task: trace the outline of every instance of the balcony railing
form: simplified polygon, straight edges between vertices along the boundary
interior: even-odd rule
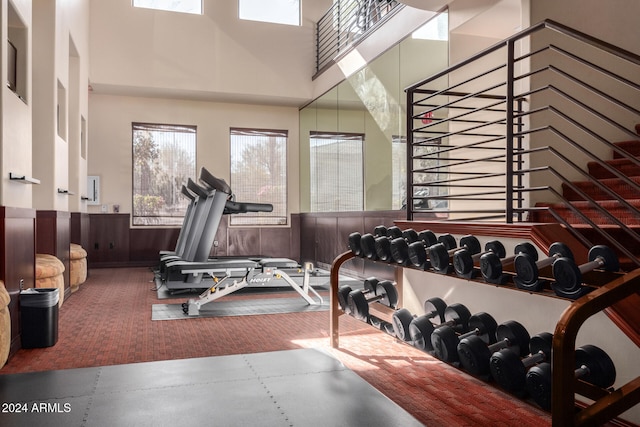
[[[333,64],[336,58],[350,49],[355,43],[363,38],[399,9],[400,3],[394,0],[336,0],[333,5],[318,22],[316,26],[316,74]]]

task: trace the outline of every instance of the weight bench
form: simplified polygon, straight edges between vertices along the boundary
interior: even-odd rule
[[[310,305],[322,305],[324,301],[317,291],[310,286],[310,277],[314,270],[313,264],[307,263],[302,267],[303,279],[301,286],[292,279],[287,270],[293,269],[299,272],[300,268],[295,261],[284,258],[266,258],[255,262],[254,266],[248,267],[243,260],[224,260],[210,263],[211,269],[206,272],[213,278],[214,285],[207,289],[196,298],[190,299],[182,305],[184,312],[190,316],[197,316],[202,306],[251,285],[263,285],[274,280],[281,280],[291,287]],[[202,270],[184,270],[185,273],[198,273]],[[240,277],[244,269],[244,274]]]

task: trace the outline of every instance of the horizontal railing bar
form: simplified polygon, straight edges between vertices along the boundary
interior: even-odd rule
[[[411,117],[416,120],[418,119],[422,119],[421,115],[430,112],[436,112],[440,110],[445,108],[451,110],[473,110],[477,109],[473,107],[460,106],[453,105],[446,107],[440,107],[428,110],[425,110]],[[485,111],[495,113],[506,113],[506,109],[494,109],[490,108],[482,111]],[[426,107],[431,107],[436,105],[430,104],[420,104],[416,103],[415,106]],[[430,120],[434,118],[428,117]]]
[[[550,83],[549,88],[553,91],[560,94],[565,98],[597,117],[605,121],[609,124],[624,132],[629,132],[629,130],[615,121],[606,116],[575,97],[570,95],[558,87]],[[617,105],[632,113],[640,115],[640,111],[620,101]],[[613,102],[611,98],[603,94],[601,95],[608,101]],[[591,89],[591,86],[585,84],[582,86]],[[591,91],[599,95],[601,94],[593,90]],[[579,80],[574,80],[575,84],[579,82]],[[551,106],[553,108],[558,111],[555,107]],[[599,139],[604,140],[604,137]]]
[[[505,173],[487,173],[479,176],[471,177],[464,177],[445,180],[441,180],[431,181],[428,183],[417,183],[419,184],[414,183],[412,187],[429,186],[440,186],[440,184],[444,184],[448,183],[455,182],[465,181],[473,179],[496,178],[505,176]],[[503,188],[505,186],[500,186]]]
[[[489,214],[494,213],[500,213],[504,215],[504,210],[490,209],[479,209],[475,210],[465,209],[455,209],[455,210],[436,208],[437,209],[420,208],[415,210],[418,212],[453,213],[485,213]]]
[[[589,84],[581,80],[558,68],[551,64],[549,68],[554,71],[573,82],[584,88],[610,102],[615,104],[624,109],[637,115],[640,115],[640,110],[637,109],[609,95]],[[553,85],[549,85],[554,89],[561,92],[572,99],[577,99],[570,96],[560,89]],[[640,88],[636,87],[636,90],[640,89]],[[590,110],[596,111],[594,110],[590,108]]]
[[[635,89],[639,89],[640,87],[639,85],[623,77],[618,74],[604,68],[590,61],[589,61],[551,43],[550,45],[550,49],[554,50],[570,58],[587,66],[592,70],[594,70],[606,75],[615,80],[626,85],[631,87]]]
[[[488,149],[492,147],[477,147],[480,145],[498,141],[505,139],[502,135],[498,137],[466,144],[452,146],[443,144],[429,144],[415,143],[414,146],[425,147],[438,147],[443,148],[432,153],[426,153],[422,155],[429,155],[441,154],[453,151],[457,149]]]
[[[446,103],[441,104],[441,108],[446,108],[451,105],[455,105],[456,104],[473,98],[477,98],[480,94],[484,94],[486,92],[496,89],[500,87],[505,86],[505,82],[501,82],[489,87],[479,91],[466,95],[462,97]],[[435,94],[417,101],[418,102],[425,102],[437,95]]]
[[[473,108],[474,107],[464,107],[471,109],[466,112],[450,118],[443,119],[437,124],[444,123],[449,121],[453,121],[462,117],[481,111],[488,111],[487,107],[493,107],[500,104],[504,103],[504,100],[501,100],[495,103],[486,106]],[[423,116],[425,113],[437,111],[434,109],[421,113]],[[507,110],[500,110],[495,112],[500,112],[504,113]],[[413,118],[420,118],[420,114],[418,116]],[[479,123],[483,123],[486,121],[482,121]]]
[[[466,217],[458,218],[460,217],[453,218],[449,218],[443,220],[445,221],[478,221],[493,220],[503,218],[505,218],[504,211],[502,215],[480,216]]]
[[[502,135],[484,135],[480,134],[480,135],[468,133],[470,132],[468,131],[480,129],[486,126],[497,125],[504,125],[504,119],[499,119],[501,120],[489,121],[482,125],[476,126],[472,126],[463,130],[462,132],[449,132],[442,134],[444,138],[445,137],[455,135],[460,135],[483,136],[490,136],[497,137]],[[420,128],[415,128],[412,132],[421,132]]]
[[[451,91],[445,90],[444,92],[436,90],[430,89],[416,89],[413,93],[431,94],[435,94],[438,92],[442,92],[437,95],[448,96],[457,96],[464,97],[474,93],[467,92],[463,92]],[[489,99],[495,99],[506,100],[507,96],[503,95],[479,94],[481,95],[474,96],[474,98]],[[418,104],[422,101],[416,101]],[[503,64],[500,68],[504,67]]]

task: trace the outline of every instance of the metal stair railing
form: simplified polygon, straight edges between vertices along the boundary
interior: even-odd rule
[[[614,154],[631,167],[640,168],[640,159],[611,141],[639,138],[631,129],[640,121],[640,56],[550,20],[545,20],[473,56],[407,88],[407,220],[417,220],[433,216],[434,211],[445,220],[469,220],[511,223],[550,218],[563,224],[588,247],[594,245],[578,229],[588,227],[627,257],[631,263],[640,266],[640,258],[611,235],[604,223],[618,227],[640,244],[638,228],[629,225],[640,225],[640,203],[628,200],[587,172],[586,166],[589,162],[598,166],[640,199],[640,185],[623,170],[605,162]],[[574,183],[579,180],[587,182],[616,205],[616,211],[607,210],[594,198]],[[573,191],[573,201],[563,195],[562,186]],[[589,216],[586,209],[598,217]]]

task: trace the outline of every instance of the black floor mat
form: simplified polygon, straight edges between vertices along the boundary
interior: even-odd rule
[[[305,300],[300,297],[290,298],[263,298],[246,300],[224,301],[214,301],[202,307],[198,316],[189,316],[183,312],[182,304],[154,304],[152,307],[152,320],[170,320],[196,318],[255,315],[274,314],[315,311],[327,311],[329,308],[329,299],[328,294],[323,296],[325,302],[321,305],[309,305]]]

